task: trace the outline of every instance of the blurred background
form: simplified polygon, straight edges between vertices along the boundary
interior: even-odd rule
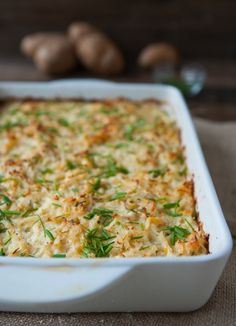
[[[159,82],[155,68],[145,69],[136,63],[141,50],[151,43],[156,42],[166,42],[175,47],[179,54],[179,60],[177,68],[178,74],[177,81],[178,87],[180,70],[190,64],[202,69],[206,77],[205,83],[202,91],[194,97],[186,94],[191,109],[195,115],[217,120],[236,120],[236,0],[230,0],[135,0],[49,0],[0,0],[0,80],[48,80],[58,78],[75,78],[88,77],[105,78],[118,81],[145,82]],[[37,68],[31,59],[23,55],[20,49],[21,40],[26,35],[32,33],[46,31],[66,32],[69,25],[75,21],[83,21],[91,23],[108,35],[116,44],[123,54],[125,66],[121,73],[109,76],[102,76],[80,64],[70,71],[56,76],[44,73]]]

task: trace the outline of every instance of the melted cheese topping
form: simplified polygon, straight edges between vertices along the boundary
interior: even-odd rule
[[[84,102],[71,100],[59,101],[27,100],[6,102],[1,110],[0,121],[0,254],[12,256],[56,257],[118,257],[199,255],[208,253],[207,237],[196,217],[195,202],[193,194],[193,183],[188,173],[180,140],[180,133],[175,123],[166,112],[164,104],[153,101],[134,102],[122,99],[113,100]]]

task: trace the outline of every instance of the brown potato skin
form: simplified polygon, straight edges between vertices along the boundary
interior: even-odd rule
[[[179,60],[179,57],[178,52],[176,48],[170,44],[166,43],[152,43],[144,48],[140,53],[138,59],[138,63],[140,67],[145,68],[151,68],[157,65],[162,64],[170,63],[171,64],[177,64]]]
[[[67,37],[61,36],[54,39],[49,38],[42,43],[35,53],[34,57],[34,61],[38,69],[48,74],[62,74],[67,72],[77,65],[77,61],[73,46]]]
[[[103,75],[110,75],[117,74],[121,72],[124,66],[124,60],[121,52],[116,46],[113,41],[108,38],[105,34],[99,32],[95,32],[84,35],[75,45],[76,54],[85,67],[94,72]]]
[[[71,41],[75,43],[75,42],[79,41],[80,38],[84,36],[94,32],[98,32],[98,29],[92,25],[88,23],[84,22],[75,22],[71,24],[68,29],[68,35]]]
[[[20,48],[22,53],[27,56],[31,58],[33,58],[34,55],[38,48],[47,40],[51,39],[52,41],[56,39],[55,38],[59,37],[60,39],[61,35],[60,33],[46,32],[40,32],[38,33],[33,33],[25,36],[22,40],[20,44]]]

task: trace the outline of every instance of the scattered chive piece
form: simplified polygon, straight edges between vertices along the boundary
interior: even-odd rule
[[[110,115],[117,113],[118,110],[117,107],[106,107],[104,106],[100,108],[100,112],[105,114]]]
[[[0,129],[4,130],[8,130],[14,127],[17,127],[22,125],[22,123],[18,122],[11,122],[9,121],[2,125],[0,125]]]
[[[59,129],[57,129],[53,127],[50,127],[46,129],[51,133],[55,134],[59,136],[60,134],[58,130]]]
[[[124,131],[124,137],[129,140],[133,140],[133,134],[135,130],[135,127],[132,125],[126,125]]]
[[[146,249],[150,247],[151,246],[144,246],[139,249],[141,251]]]
[[[47,237],[52,241],[56,240],[55,239],[55,238],[51,232],[51,231],[46,228],[40,216],[38,220],[39,221],[42,227],[44,232],[44,236]]]
[[[58,122],[61,126],[68,127],[69,127],[69,123],[66,119],[62,118],[60,118],[59,120],[58,118]]]
[[[51,180],[47,180],[42,178],[36,178],[34,181],[37,183],[42,185],[48,183],[52,183],[52,181]]]
[[[45,238],[46,236],[52,241],[56,240],[55,239],[55,238],[51,232],[51,231],[45,228],[44,230]]]
[[[129,140],[133,140],[134,133],[137,129],[141,128],[145,125],[146,121],[144,119],[140,119],[135,122],[136,123],[130,124],[125,126],[124,131],[124,137]]]
[[[31,208],[27,210],[22,214],[22,217],[27,217],[31,215],[31,213],[32,213],[38,210],[38,208]]]
[[[41,170],[41,173],[44,174],[49,174],[53,173],[53,170],[48,168]]]
[[[164,177],[163,176],[165,175],[166,171],[166,169],[162,169],[156,168],[158,169],[153,169],[148,171],[149,174],[153,174],[152,175],[154,178],[160,176]]]
[[[178,202],[168,203],[163,205],[164,209],[168,209],[177,208],[179,207],[179,201],[176,201]]]
[[[53,256],[51,257],[56,258],[65,258],[66,256],[66,254],[64,253],[56,253],[58,254],[53,254]]]
[[[130,238],[132,240],[137,240],[143,238],[143,236],[135,236]]]
[[[155,201],[157,203],[161,203],[167,201],[167,197],[160,197],[156,198],[151,198],[151,200]]]
[[[168,231],[168,232],[170,236],[170,242],[172,246],[175,245],[175,244],[178,239],[181,240],[185,240],[188,235],[191,234],[187,229],[178,226],[175,226],[171,227],[167,227],[162,230]]]
[[[101,174],[106,178],[108,178],[114,176],[119,173],[126,174],[130,173],[129,172],[126,168],[122,166],[118,166],[114,160],[113,158],[109,157],[103,173]]]
[[[57,203],[53,203],[51,204],[57,207],[62,207],[62,205]]]
[[[21,213],[22,212],[11,210],[1,210],[0,208],[0,217],[8,217],[16,215],[20,215]]]
[[[77,188],[73,188],[71,189],[74,193],[78,193],[79,191],[79,189]]]
[[[99,178],[97,178],[95,182],[92,186],[92,191],[93,193],[98,191],[101,186],[101,179]]]
[[[5,253],[2,247],[0,250],[0,256],[5,256]]]
[[[6,229],[3,223],[0,223],[0,233],[5,233],[3,232],[7,231],[7,227]]]
[[[117,149],[128,147],[130,145],[127,143],[117,143],[119,144],[115,144],[114,147]]]
[[[73,162],[69,160],[68,160],[66,164],[67,164],[67,168],[70,170],[73,170],[77,168],[77,165]]]
[[[105,208],[94,208],[91,212],[84,216],[85,219],[89,220],[96,216],[96,215],[100,217],[101,219],[101,221],[104,226],[108,226],[111,222],[112,221],[112,217],[113,211]]]
[[[194,232],[195,232],[195,230],[190,222],[185,218],[185,221]]]
[[[167,210],[168,215],[172,216],[173,217],[177,217],[182,216],[182,214],[178,212],[177,213],[177,209],[180,207],[179,202],[181,201],[176,201],[178,202],[168,203],[163,205],[163,207],[166,211]]]
[[[0,203],[0,205],[6,204],[7,205],[13,204],[12,203],[12,202],[9,197],[8,197],[2,193],[0,193],[0,197],[2,197],[3,201],[3,203]]]
[[[185,168],[179,171],[178,174],[181,176],[186,176],[187,174],[187,167],[185,167]]]
[[[9,233],[9,237],[4,243],[4,245],[7,245],[12,239]]]
[[[118,192],[116,193],[110,197],[109,201],[113,201],[119,199],[121,199],[125,197],[127,193],[125,192]]]
[[[116,237],[115,236],[111,236],[105,229],[100,230],[97,228],[93,228],[95,229],[90,229],[87,231],[84,246],[82,255],[85,257],[89,257],[92,253],[95,257],[107,257],[112,249],[114,241],[111,240]]]

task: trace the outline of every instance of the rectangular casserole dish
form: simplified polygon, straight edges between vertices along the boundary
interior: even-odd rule
[[[203,224],[204,231],[209,234],[209,254],[201,256],[181,257],[123,258],[119,259],[110,258],[86,259],[38,259],[26,257],[0,257],[0,275],[2,281],[0,295],[0,310],[36,312],[76,312],[141,311],[189,311],[197,309],[207,302],[215,287],[230,254],[232,246],[232,240],[207,169],[191,119],[181,94],[173,87],[165,86],[134,84],[117,84],[109,82],[92,80],[78,80],[76,81],[64,81],[37,83],[24,83],[4,82],[0,83],[0,98],[18,97],[53,98],[57,97],[70,98],[98,99],[124,97],[135,100],[152,98],[168,102],[169,112],[177,122],[182,134],[182,142],[186,149],[187,164],[194,177],[195,193],[200,220]]]

